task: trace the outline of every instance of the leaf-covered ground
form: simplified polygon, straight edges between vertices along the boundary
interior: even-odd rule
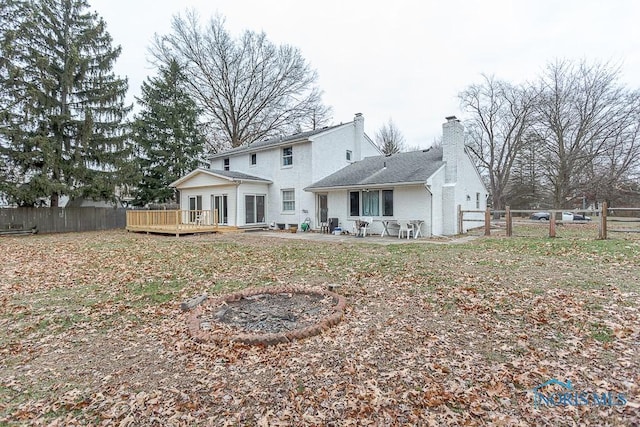
[[[255,233],[174,237],[112,232],[0,238],[0,425],[329,425],[640,425],[640,234],[619,234],[606,241],[595,240],[593,230],[579,229],[557,240],[540,237],[484,237],[458,244],[430,242],[379,245],[372,239],[355,239],[344,242],[303,240]],[[270,347],[200,344],[191,341],[179,303],[204,292],[212,295],[248,287],[288,283],[313,287],[337,284],[349,303],[343,322],[316,337]],[[532,389],[550,379],[569,380],[577,392],[624,394],[628,404],[615,406],[534,407]],[[550,385],[548,393],[562,390]]]

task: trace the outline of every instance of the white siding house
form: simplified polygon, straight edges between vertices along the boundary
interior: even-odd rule
[[[462,230],[458,230],[457,211],[459,206],[464,210],[486,210],[487,191],[477,170],[464,147],[464,127],[455,117],[448,117],[443,126],[442,147],[383,156],[369,157],[348,166],[312,184],[306,190],[315,193],[326,192],[328,196],[330,217],[336,215],[342,227],[350,230],[354,222],[362,217],[372,218],[371,232],[382,233],[384,222],[410,221],[422,223],[420,231],[423,236],[438,235],[453,235],[483,224],[483,213],[476,213],[477,222],[464,221]],[[472,215],[464,217],[473,219]]]
[[[183,210],[191,209],[194,200],[199,194],[203,201],[201,207],[192,208],[207,210],[217,208],[228,212],[226,225],[245,227],[274,225],[283,228],[299,224],[309,218],[313,228],[318,228],[321,221],[326,221],[326,194],[315,194],[303,190],[312,183],[366,156],[373,156],[381,154],[374,143],[364,132],[364,117],[358,113],[352,122],[301,133],[288,137],[254,142],[245,147],[240,147],[216,154],[210,158],[210,169],[197,169],[170,185],[180,190],[180,205]],[[226,200],[214,196],[227,195]]]
[[[272,140],[260,141],[211,156],[209,169],[197,169],[171,184],[180,191],[180,203],[183,210],[218,210],[221,224],[240,227],[271,226],[286,228],[309,220],[313,229],[333,217],[343,229],[351,230],[353,223],[361,217],[372,218],[371,231],[380,233],[383,228],[383,221],[412,220],[422,221],[421,235],[452,235],[482,224],[483,214],[478,214],[478,225],[466,221],[462,230],[458,230],[457,207],[467,210],[486,210],[487,191],[473,163],[464,148],[464,128],[455,117],[448,117],[443,126],[443,147],[384,156],[364,132],[364,117],[358,113],[352,122]]]

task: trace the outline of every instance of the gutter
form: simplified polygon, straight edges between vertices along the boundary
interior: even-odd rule
[[[386,183],[373,184],[361,183],[357,183],[345,185],[336,186],[320,187],[314,187],[310,186],[303,189],[305,191],[314,192],[336,190],[363,188],[377,189],[392,188],[397,186],[420,185],[426,185],[424,181],[417,181],[413,182],[408,182]]]

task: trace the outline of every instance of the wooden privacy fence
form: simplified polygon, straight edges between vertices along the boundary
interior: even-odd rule
[[[635,233],[640,232],[640,228],[636,226],[640,223],[640,208],[621,208],[609,209],[606,202],[602,202],[602,209],[579,211],[582,212],[587,212],[593,216],[592,220],[598,221],[598,239],[608,239],[608,232],[620,232]],[[500,217],[504,216],[505,228],[505,233],[510,238],[513,234],[514,214],[518,215],[527,214],[527,216],[541,210],[511,210],[508,206],[504,211],[498,210],[493,211],[488,207],[486,211],[470,210],[462,210],[460,206],[458,208],[458,230],[464,230],[463,225],[466,222],[477,222],[477,216],[478,212],[484,212],[484,236],[491,236],[491,221],[494,216]],[[558,216],[562,217],[563,210],[544,210],[549,213],[548,228],[548,237],[556,237],[556,224],[566,222],[557,219]],[[609,216],[614,211],[616,215],[627,214],[626,216]],[[570,221],[573,222],[582,222],[580,221]],[[636,227],[630,227],[634,224]]]
[[[124,228],[126,223],[125,209],[104,207],[53,208],[0,208],[0,229],[31,229],[35,226],[39,233],[80,232],[119,229]]]

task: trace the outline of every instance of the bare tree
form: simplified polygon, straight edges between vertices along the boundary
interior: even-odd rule
[[[630,112],[635,112],[636,118],[631,120],[628,124],[612,143],[608,145],[604,152],[593,161],[585,172],[586,178],[585,186],[582,190],[584,202],[589,201],[607,200],[612,207],[614,203],[626,203],[630,193],[634,193],[640,179],[640,93],[634,92],[628,95],[627,102]]]
[[[390,118],[388,122],[381,127],[376,133],[375,136],[376,143],[383,154],[389,155],[401,152],[405,150],[405,141],[404,137],[391,118]]]
[[[228,146],[237,147],[258,140],[291,132],[306,125],[316,126],[327,121],[330,111],[321,105],[321,93],[316,86],[317,74],[304,59],[298,49],[288,45],[277,46],[268,41],[265,34],[246,31],[237,39],[233,39],[225,27],[225,20],[217,15],[203,29],[195,12],[188,12],[185,17],[178,15],[174,17],[172,24],[172,34],[157,37],[151,51],[157,61],[165,64],[174,59],[181,64],[187,76],[189,91],[203,112],[206,128],[213,130],[208,141],[214,146],[210,147],[213,152]]]
[[[513,167],[519,153],[526,147],[530,140],[525,137],[530,126],[535,98],[533,92],[523,87],[518,86],[483,75],[484,81],[480,84],[472,85],[459,94],[461,105],[470,118],[465,124],[468,132],[467,145],[481,171],[487,178],[492,197],[492,207],[497,210],[503,209],[508,198],[508,190]]]
[[[553,190],[553,203],[556,208],[572,207],[580,199],[586,198],[586,193],[597,192],[614,184],[637,163],[638,153],[637,128],[640,108],[637,93],[631,92],[619,83],[620,69],[607,63],[588,64],[585,60],[577,63],[564,60],[549,64],[539,82],[539,101],[537,105],[535,131],[544,149],[542,165]]]

